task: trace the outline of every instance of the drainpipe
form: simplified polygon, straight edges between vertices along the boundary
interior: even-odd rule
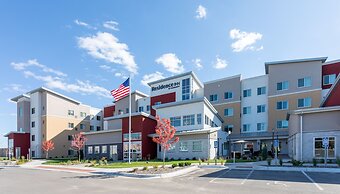
[[[303,117],[301,112],[300,117],[300,161],[303,161]]]

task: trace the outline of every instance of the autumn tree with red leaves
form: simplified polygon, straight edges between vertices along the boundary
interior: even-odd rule
[[[84,146],[86,141],[87,141],[87,138],[81,133],[76,134],[72,135],[72,138],[71,147],[78,152],[78,159],[80,163],[80,152]]]
[[[50,151],[54,149],[54,142],[51,140],[47,140],[49,141],[44,141],[42,144],[42,148],[46,153],[46,159],[48,159],[49,150]]]
[[[163,167],[165,164],[165,157],[166,151],[168,151],[172,145],[178,142],[179,141],[179,137],[176,137],[174,138],[176,132],[176,128],[172,126],[170,120],[165,118],[161,119],[159,118],[161,117],[157,116],[156,115],[157,125],[155,129],[156,135],[157,136],[152,139],[155,143],[160,144],[160,145],[163,149]]]

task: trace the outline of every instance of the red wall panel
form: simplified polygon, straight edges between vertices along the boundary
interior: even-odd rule
[[[325,65],[322,66],[322,89],[328,89],[333,85],[323,85],[323,76],[325,75],[334,74],[339,75],[340,71],[340,62],[336,62],[338,63],[334,63]]]
[[[20,158],[21,156],[25,156],[25,159],[29,153],[30,143],[30,133],[23,133],[25,134],[19,133],[11,133],[13,134],[9,134],[8,139],[13,139],[13,151],[14,155],[16,158]],[[20,147],[21,149],[21,154],[20,156],[16,156],[16,151],[15,151],[17,147]]]
[[[150,102],[151,107],[157,102],[161,102],[162,104],[171,102],[175,102],[176,100],[176,93],[174,92],[170,93],[157,96],[152,96]],[[151,108],[151,115],[155,116],[156,115],[156,111],[155,110]]]
[[[334,106],[340,106],[340,83],[336,83],[338,84],[335,86],[326,100],[323,106],[325,107]]]
[[[115,106],[116,105],[111,105],[113,106],[104,107],[104,118],[109,117],[110,117],[114,116]]]

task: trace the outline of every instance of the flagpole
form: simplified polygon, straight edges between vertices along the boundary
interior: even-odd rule
[[[131,76],[130,74],[129,81],[129,88],[130,86],[129,91],[129,140],[128,145],[129,143],[128,147],[129,149],[128,153],[129,157],[128,155],[128,161],[130,165],[131,163],[131,92],[132,88],[131,83]]]

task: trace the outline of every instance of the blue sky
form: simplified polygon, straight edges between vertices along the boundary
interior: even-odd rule
[[[340,59],[340,3],[336,1],[321,0],[289,1],[175,1],[60,1],[56,2],[38,1],[31,2],[7,0],[0,3],[0,66],[0,115],[2,119],[0,126],[0,135],[16,129],[16,105],[8,101],[11,98],[41,86],[46,87],[90,105],[100,108],[113,101],[108,92],[118,86],[129,74],[133,74],[132,87],[146,93],[150,91],[145,85],[148,81],[192,70],[204,81],[240,74],[245,78],[264,74],[264,62],[287,59],[328,56],[328,60]],[[0,137],[0,147],[6,146],[6,139]]]

